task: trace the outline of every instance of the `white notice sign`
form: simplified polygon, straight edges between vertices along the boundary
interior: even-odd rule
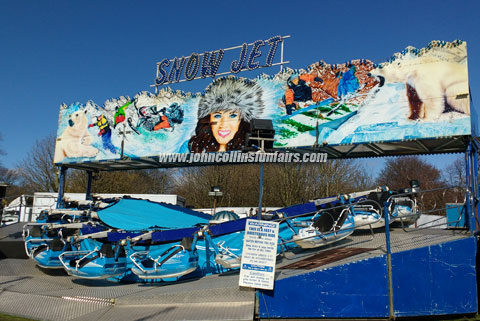
[[[276,260],[279,223],[273,222],[249,219],[246,224],[243,246],[239,284],[240,286],[273,290],[274,285],[275,267]]]

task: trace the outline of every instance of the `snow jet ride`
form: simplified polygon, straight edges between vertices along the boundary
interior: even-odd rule
[[[25,249],[28,256],[33,259],[39,267],[47,269],[65,269],[69,275],[80,278],[135,282],[152,281],[170,281],[221,273],[240,268],[246,220],[255,218],[240,218],[220,212],[215,217],[174,205],[124,197],[120,199],[103,199],[71,204],[75,207],[42,212],[36,223],[29,223],[24,226]],[[280,221],[279,240],[277,250],[278,255],[296,248],[302,249],[315,248],[338,242],[352,234],[357,229],[371,229],[384,226],[382,203],[386,201],[393,205],[389,208],[390,222],[397,220],[408,222],[415,221],[419,216],[415,197],[410,190],[402,194],[398,191],[389,191],[386,186],[377,189],[323,198],[266,213],[262,219]]]

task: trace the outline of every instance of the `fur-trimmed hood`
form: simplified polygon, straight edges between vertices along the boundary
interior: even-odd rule
[[[214,112],[223,111],[239,111],[243,120],[249,122],[252,118],[256,118],[263,113],[264,107],[262,96],[262,89],[254,82],[243,78],[231,77],[218,78],[207,87],[204,94],[200,99],[198,107],[198,120]]]

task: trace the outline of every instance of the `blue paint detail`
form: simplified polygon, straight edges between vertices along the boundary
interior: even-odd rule
[[[390,217],[390,214],[388,209],[390,204],[390,202],[385,202],[384,205],[384,212],[385,228],[385,232],[386,246],[387,254],[391,254],[391,250],[390,233],[389,227],[390,223],[389,221]]]
[[[323,128],[329,128],[335,130],[337,130],[340,126],[341,125],[353,116],[357,114],[357,111],[353,111],[346,115],[337,119],[324,123],[318,126],[319,131]],[[316,130],[314,130],[309,133],[312,133],[314,136]]]
[[[447,203],[446,205],[447,225],[448,227],[457,228],[466,227],[465,218],[466,213],[464,204],[462,203]]]
[[[472,188],[474,201],[472,215],[474,221],[477,222],[478,217],[477,212],[478,214],[478,201],[480,198],[480,189],[478,181],[479,177],[478,176],[478,159],[479,147],[477,141],[473,140],[471,142],[473,146],[473,151],[472,155],[473,161],[473,173]],[[478,231],[478,225],[475,225],[475,227]]]
[[[82,236],[83,235],[84,235],[101,232],[102,232],[108,229],[104,226],[97,225],[95,226],[87,225],[83,225],[81,229]]]
[[[199,223],[206,224],[211,217],[210,215],[183,208],[176,205],[161,203],[145,200],[129,198],[124,198],[112,204],[97,212],[98,216],[103,223],[111,227],[128,231],[140,231],[152,228],[170,229],[187,228]]]
[[[337,93],[338,97],[342,97],[347,95],[349,93],[355,92],[359,87],[359,82],[355,74],[356,69],[353,65],[342,77],[339,81],[337,88]]]
[[[299,204],[273,211],[271,213],[275,214],[276,213],[282,213],[289,217],[307,213],[313,213],[317,211],[317,207],[316,207],[314,202],[310,202],[310,203]]]
[[[478,228],[478,224],[476,221],[476,216],[478,212],[478,200],[480,196],[478,181],[478,157],[479,147],[475,140],[469,140],[467,148],[465,154],[466,176],[466,186],[467,186],[465,207],[466,215],[466,225],[469,229],[472,235]]]
[[[477,123],[478,118],[478,114],[473,102],[471,99],[471,95],[470,97],[470,109],[471,117],[470,115],[471,125],[471,133],[473,137],[477,137],[480,136],[480,132],[478,128],[478,121]]]
[[[195,232],[199,231],[202,227],[195,227],[191,228],[187,228],[160,231],[152,233],[152,242],[167,242],[180,241],[184,237],[193,237]],[[214,237],[245,230],[245,225],[247,218],[237,220],[210,226],[209,230]],[[128,237],[132,238],[143,234],[139,232],[127,232],[123,231],[121,232],[108,232],[108,240],[111,242],[115,242],[126,239]],[[94,233],[92,230],[84,230],[82,227],[82,233],[87,234]],[[140,245],[144,242],[140,241]],[[254,219],[253,217],[248,219]]]
[[[59,184],[57,200],[57,203],[56,208],[63,208],[64,206],[64,198],[65,182],[65,178],[67,170],[67,168],[63,166],[60,167]]]
[[[164,242],[175,241],[180,240],[185,237],[194,237],[194,234],[201,228],[183,228],[185,229],[164,230],[166,231],[154,232],[152,235],[152,241],[155,242]]]
[[[314,105],[310,105],[308,106],[295,111],[290,115],[285,115],[279,118],[280,120],[284,120],[289,119],[304,112],[314,109],[324,106],[328,105],[334,101],[332,98],[328,98]]]
[[[469,143],[466,150],[465,155],[466,177],[466,188],[467,186],[466,193],[465,204],[467,216],[466,224],[471,233],[473,231],[472,226],[472,205],[470,201],[471,195],[471,188],[472,184],[471,179],[472,181],[471,166],[470,162],[471,158],[471,143]]]
[[[243,231],[245,230],[246,220],[249,219],[255,219],[255,217],[247,217],[249,218],[245,218],[224,223],[210,226],[209,229],[212,234],[212,236],[218,236],[227,234],[239,231]]]
[[[247,270],[259,271],[266,272],[273,272],[273,268],[272,266],[268,266],[251,264],[243,264],[242,267],[242,269]]]
[[[101,136],[103,148],[105,150],[109,150],[111,153],[116,154],[116,150],[114,145],[113,145],[111,141],[111,137],[112,133],[111,130],[108,130],[103,134]]]
[[[388,317],[388,298],[386,256],[379,256],[370,259],[350,264],[343,265],[320,271],[312,272],[275,281],[275,287],[273,291],[259,290],[259,317],[264,318],[313,318],[330,317],[334,318],[347,317]]]
[[[393,293],[395,316],[397,317],[476,313],[477,309],[476,268],[475,258],[476,248],[476,241],[473,237],[398,253],[392,254],[393,281],[394,295]]]
[[[117,242],[123,240],[124,240],[128,237],[133,238],[138,236],[142,234],[141,232],[136,232],[138,233],[132,232],[110,232],[108,233],[107,234],[107,240],[110,242]]]
[[[260,318],[366,318],[371,317],[384,318],[389,316],[388,283],[387,276],[386,255],[369,259],[277,280],[273,291],[257,290],[257,296],[259,303],[258,313]],[[472,237],[426,247],[392,254],[392,261],[394,313],[396,317],[475,313],[477,309],[476,270],[475,256],[476,250],[476,240]]]

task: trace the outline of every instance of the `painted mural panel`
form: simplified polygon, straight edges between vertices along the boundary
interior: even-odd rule
[[[122,156],[133,158],[155,156],[161,153],[217,152],[243,149],[251,118],[272,119],[276,133],[274,148],[309,147],[318,144],[338,145],[467,135],[471,133],[466,43],[458,40],[453,42],[433,41],[425,48],[419,49],[408,47],[400,53],[396,53],[387,62],[376,64],[367,59],[357,59],[341,64],[329,64],[323,61],[312,64],[305,70],[285,70],[272,76],[263,75],[251,80],[233,76],[214,79],[202,94],[187,93],[165,89],[156,94],[141,92],[132,98],[124,97],[108,100],[101,106],[94,103],[61,105],[55,155],[55,164],[118,159]]]

